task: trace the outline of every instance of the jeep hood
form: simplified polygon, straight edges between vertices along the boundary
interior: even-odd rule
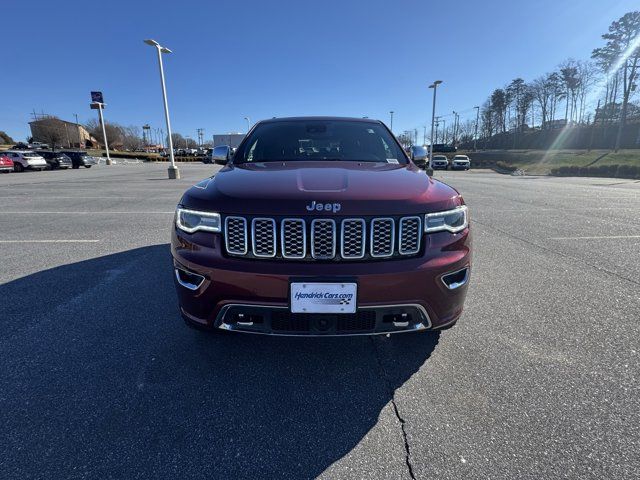
[[[185,207],[228,214],[261,215],[338,215],[342,216],[359,215],[393,215],[419,213],[445,210],[459,205],[463,202],[457,191],[451,187],[430,177],[413,164],[403,165],[366,162],[314,162],[269,162],[226,166],[213,177],[193,186],[184,195],[180,203]],[[313,203],[320,204],[340,204],[339,212],[310,211],[306,208]]]

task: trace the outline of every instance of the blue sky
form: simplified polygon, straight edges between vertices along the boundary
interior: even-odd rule
[[[128,125],[164,126],[157,62],[154,51],[142,41],[152,37],[175,52],[164,57],[173,130],[196,139],[196,128],[204,128],[207,139],[214,133],[246,130],[245,115],[254,121],[274,116],[311,115],[367,116],[388,121],[390,109],[395,111],[394,132],[421,127],[430,119],[431,99],[427,86],[434,79],[445,80],[438,94],[438,114],[450,114],[453,109],[472,117],[472,107],[483,102],[490,92],[518,76],[529,80],[550,70],[566,58],[586,59],[601,42],[600,36],[614,19],[639,7],[637,0],[536,0],[438,1],[262,1],[146,2],[113,0],[101,3],[4,0],[3,9],[2,75],[0,79],[0,128],[18,140],[26,138],[32,109],[72,120],[75,112],[82,123],[96,115],[88,107],[90,90],[103,90],[106,104],[105,119]]]

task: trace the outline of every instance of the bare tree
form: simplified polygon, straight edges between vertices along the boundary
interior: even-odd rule
[[[38,121],[34,130],[34,136],[35,140],[45,142],[54,150],[58,146],[62,146],[63,144],[68,143],[68,133],[66,130],[66,123],[55,117],[49,117]]]
[[[481,110],[480,119],[482,127],[481,130],[481,137],[488,138],[493,136],[497,129],[497,119],[494,111],[492,105],[491,99],[488,99],[483,105]]]
[[[123,144],[123,127],[115,123],[109,122],[105,122],[105,129],[109,145],[115,147]],[[84,126],[98,142],[103,145],[105,144],[102,127],[97,119],[92,119]]]
[[[129,126],[127,127],[122,127],[122,141],[124,149],[134,150],[138,149],[142,147],[142,141],[140,132],[140,128],[136,126]]]
[[[595,82],[596,78],[596,69],[594,64],[588,61],[579,61],[577,68],[578,85],[577,88],[576,95],[578,103],[577,116],[577,120],[581,123],[585,123],[585,111],[586,105],[585,105],[588,94]]]
[[[506,114],[509,102],[505,90],[501,89],[496,89],[492,94],[490,99],[492,112],[496,117],[496,123],[500,126],[503,133],[506,132]]]
[[[573,120],[576,112],[577,92],[579,84],[578,67],[578,62],[572,59],[568,59],[560,65],[560,73],[564,87],[565,109],[565,119],[568,123]]]
[[[530,86],[530,91],[535,101],[537,101],[540,107],[541,120],[543,129],[551,119],[552,121],[559,90],[559,79],[557,73],[549,73],[534,80]]]
[[[592,57],[609,62],[621,72],[622,82],[622,105],[615,145],[615,151],[619,149],[623,130],[626,123],[629,100],[635,88],[635,83],[640,65],[640,45],[637,40],[640,35],[640,11],[634,11],[626,14],[610,25],[609,32],[601,36],[606,42],[605,47],[593,50]]]

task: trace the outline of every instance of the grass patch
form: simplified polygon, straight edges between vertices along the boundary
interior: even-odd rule
[[[575,175],[586,175],[588,171],[599,174],[596,176],[613,176],[624,175],[624,178],[632,178],[636,168],[640,169],[640,150],[620,150],[618,153],[606,150],[552,150],[548,151],[540,150],[506,150],[502,151],[489,151],[467,152],[472,161],[472,166],[492,168],[498,167],[502,170],[520,169],[529,174],[537,174],[541,175],[558,174],[561,168],[565,176],[570,172]]]

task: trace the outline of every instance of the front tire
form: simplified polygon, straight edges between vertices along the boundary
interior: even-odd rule
[[[24,171],[24,167],[20,162],[19,164],[18,162],[14,164],[14,168],[15,172],[22,172]]]

